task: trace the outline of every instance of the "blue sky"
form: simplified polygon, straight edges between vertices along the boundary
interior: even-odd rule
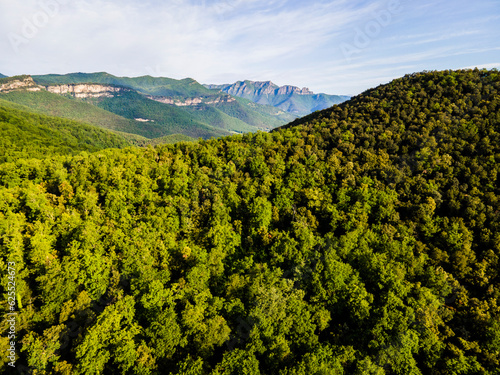
[[[355,94],[409,73],[425,70],[455,69],[473,67],[500,68],[500,0],[390,0],[378,1],[334,0],[163,0],[0,0],[0,73],[8,75],[106,71],[119,76],[151,75],[178,78],[192,77],[202,83],[230,83],[240,80],[271,80],[280,85],[289,84],[331,94]]]

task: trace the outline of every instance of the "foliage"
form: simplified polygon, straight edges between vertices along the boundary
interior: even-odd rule
[[[495,69],[417,73],[368,91],[346,103],[308,117],[291,126],[273,132],[236,135],[215,140],[85,153],[75,156],[56,156],[43,160],[21,160],[0,165],[0,240],[2,276],[8,262],[16,262],[20,308],[18,323],[20,348],[18,361],[37,373],[214,374],[499,374],[500,285],[499,170],[500,79]],[[2,291],[6,296],[7,276],[3,276]]]
[[[121,135],[125,138],[132,144],[136,146],[143,147],[150,145],[154,146],[162,144],[171,144],[181,142],[196,142],[197,140],[191,137],[186,136],[182,134],[174,134],[157,138],[151,139],[131,134],[123,133]]]

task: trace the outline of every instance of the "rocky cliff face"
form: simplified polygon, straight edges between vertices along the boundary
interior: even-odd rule
[[[212,89],[218,89],[234,96],[245,97],[267,95],[265,96],[274,95],[310,95],[315,94],[306,87],[301,89],[295,86],[287,85],[281,87],[269,81],[250,81],[239,81],[231,85],[205,85],[205,87]]]
[[[60,95],[69,94],[77,98],[88,98],[111,97],[120,93],[133,90],[122,87],[112,86],[113,85],[90,84],[72,84],[41,86],[35,83],[31,76],[21,76],[12,78],[5,82],[0,84],[0,93],[8,93],[14,91],[26,90],[29,91],[41,91],[43,90]]]
[[[35,91],[40,91],[44,90],[54,94],[63,95],[70,95],[76,98],[83,99],[106,98],[111,98],[126,92],[136,91],[130,88],[104,84],[82,83],[44,85],[37,85],[30,76],[21,76],[12,78],[7,81],[0,84],[0,93],[5,93],[22,90]],[[195,106],[201,104],[208,104],[206,105],[235,102],[235,99],[229,95],[217,95],[201,97],[185,98],[180,99],[171,97],[146,95],[147,98],[163,103],[181,107],[186,106]]]
[[[314,93],[307,88],[305,87],[301,89],[298,88],[298,87],[286,85],[279,88],[277,94],[280,95],[289,95],[293,94],[302,95],[313,95]]]
[[[234,84],[221,88],[225,92],[231,95],[243,97],[247,96],[264,95],[274,95],[277,90],[279,90],[279,86],[276,85],[269,81],[265,82],[239,81]]]
[[[210,89],[216,89],[229,94],[251,100],[259,104],[270,105],[297,116],[304,116],[314,111],[323,109],[350,99],[346,96],[319,94],[314,94],[312,91],[305,87],[301,89],[295,86],[287,85],[281,87],[269,81],[247,81],[239,81],[233,84],[217,85],[204,85]]]
[[[22,90],[35,91],[39,91],[43,89],[42,87],[37,85],[30,76],[25,76],[18,79],[14,79],[0,84],[0,93],[8,93],[14,91]]]
[[[235,101],[235,99],[228,95],[226,96],[208,97],[204,97],[188,98],[183,100],[175,98],[159,96],[145,96],[148,98],[162,103],[179,106],[195,106],[201,104],[206,104],[208,105],[213,104],[226,103],[230,103]]]
[[[132,91],[133,90],[121,87],[117,87],[108,85],[92,84],[69,84],[65,85],[55,85],[47,86],[46,90],[52,93],[63,95],[65,94],[69,94],[77,98],[96,98],[105,97],[109,98],[114,96],[122,92]]]

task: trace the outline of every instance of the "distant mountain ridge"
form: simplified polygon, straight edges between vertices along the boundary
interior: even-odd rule
[[[148,99],[133,89],[111,83],[70,83],[50,84],[37,82],[30,76],[25,75],[0,79],[0,98],[29,107],[37,113],[65,118],[85,122],[114,131],[125,133],[127,138],[135,135],[145,137],[150,139],[163,137],[175,134],[181,134],[194,138],[200,137],[205,138],[216,137],[231,134],[227,131],[210,126],[191,115],[174,106],[164,105]],[[140,121],[143,119],[151,120],[146,122]]]
[[[52,85],[38,85],[31,76],[18,76],[5,79],[0,82],[0,93],[8,93],[20,90],[25,90],[33,92],[42,91],[47,91],[51,93],[62,95],[69,95],[81,99],[105,97],[112,97],[117,94],[125,92],[129,92],[134,91],[126,87],[111,85],[113,84],[99,84],[83,83]]]
[[[7,76],[0,73],[0,78],[6,78]]]
[[[270,81],[255,81],[245,80],[230,84],[224,84],[220,85],[212,84],[206,84],[205,87],[212,90],[219,90],[231,95],[251,100],[256,103],[274,106],[297,116],[303,116],[318,110],[322,110],[350,99],[349,96],[340,95],[316,94],[307,88],[301,88],[291,85],[279,86]]]
[[[289,95],[293,94],[304,95],[313,95],[314,93],[305,87],[301,89],[298,87],[290,85],[279,86],[270,81],[251,81],[248,80],[244,81],[239,81],[231,85],[206,85],[205,87],[212,89],[220,89],[233,95],[237,96],[241,96],[250,94],[255,95]]]
[[[94,83],[116,85],[130,88],[145,94],[156,96],[165,96],[177,98],[180,97],[190,97],[200,95],[213,95],[213,93],[191,78],[187,78],[179,80],[170,78],[162,77],[143,76],[137,77],[118,77],[105,72],[99,72],[97,73],[73,73],[62,75],[57,74],[39,75],[32,75],[33,79],[39,84],[47,86],[48,85],[73,84],[80,83]]]
[[[39,113],[87,122],[111,130],[138,136],[155,139],[175,134],[181,134],[194,138],[209,138],[238,133],[253,132],[259,130],[270,130],[294,120],[297,117],[272,106],[258,105],[249,100],[206,88],[191,78],[180,80],[161,77],[117,77],[107,73],[73,73],[64,75],[53,74],[40,76],[24,75],[0,79],[0,97],[7,100],[29,107]]]
[[[55,85],[93,83],[119,86],[134,90],[143,95],[148,99],[182,108],[186,112],[197,121],[215,127],[238,132],[254,131],[258,128],[268,130],[294,120],[297,116],[270,105],[255,106],[251,100],[230,96],[229,94],[208,89],[192,78],[187,78],[179,80],[165,77],[142,76],[138,77],[118,77],[105,72],[97,73],[74,73],[62,75],[54,74],[33,76],[34,82],[46,86]]]

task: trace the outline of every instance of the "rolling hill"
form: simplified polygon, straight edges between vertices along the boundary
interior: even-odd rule
[[[206,121],[199,116],[194,116],[187,111],[178,107],[158,102],[150,99],[134,91],[129,91],[119,95],[95,99],[89,98],[88,102],[93,104],[98,107],[132,120],[139,121],[146,126],[163,127],[168,133],[159,135],[158,131],[152,138],[170,134],[184,134],[188,136],[198,138],[198,137],[205,138],[216,137],[229,134],[229,131],[235,129],[229,125],[227,130],[221,127],[227,124],[227,123],[208,125]]]
[[[498,374],[500,341],[500,74],[495,70],[474,70],[414,73],[365,92],[346,102],[275,130],[151,148],[110,149],[69,158],[59,156],[0,164],[0,254],[6,271],[15,262],[17,295],[10,300],[17,314],[17,365],[33,373],[104,374],[121,373],[195,375],[424,374]],[[10,346],[7,337],[0,337],[0,348],[5,353]],[[0,312],[6,315],[10,307],[1,303]],[[0,284],[0,292],[8,294],[6,282]],[[7,367],[5,355],[0,366]]]
[[[123,148],[131,144],[122,137],[102,129],[75,121],[37,114],[30,112],[28,108],[0,99],[0,163],[9,162],[23,158],[42,158],[48,155],[71,155],[83,151],[92,152],[108,148]]]
[[[101,73],[77,73],[62,75],[55,75],[33,76],[33,78],[38,84],[48,86],[73,84],[94,83],[119,86],[135,90],[148,98],[171,106],[179,113],[188,114],[195,121],[210,126],[234,132],[246,132],[261,129],[268,130],[292,121],[297,117],[268,105],[256,106],[250,101],[237,100],[229,95],[210,90],[206,88],[194,80],[189,78],[181,80],[167,78],[146,76],[133,78],[125,77],[117,77],[103,72]]]
[[[106,129],[152,137],[157,134],[160,136],[165,135],[160,129],[150,128],[150,124],[143,124],[123,117],[97,107],[85,102],[73,100],[69,98],[44,91],[31,92],[19,90],[7,93],[0,93],[0,98],[15,103],[23,105],[30,108],[33,112],[80,121],[95,125]]]

